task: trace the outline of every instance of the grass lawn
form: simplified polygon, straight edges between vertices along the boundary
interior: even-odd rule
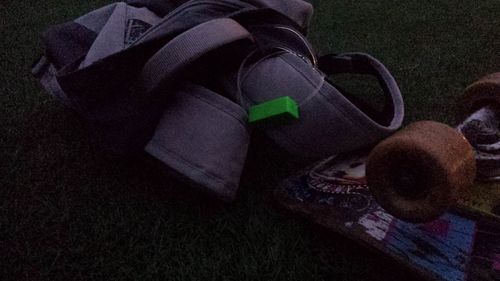
[[[0,6],[0,280],[339,280],[410,280],[409,274],[379,254],[369,251],[344,238],[327,232],[309,223],[293,218],[273,205],[270,193],[276,184],[287,172],[287,165],[272,157],[273,146],[259,138],[251,150],[239,197],[234,204],[222,206],[181,183],[165,176],[152,160],[146,157],[126,161],[106,154],[95,147],[84,122],[45,94],[29,73],[30,66],[43,49],[38,35],[50,25],[69,20],[108,2],[95,0],[85,1],[66,0],[30,1],[1,0]],[[322,52],[363,51],[371,53],[383,61],[396,76],[405,97],[408,122],[423,119],[453,122],[453,102],[465,86],[483,75],[500,70],[500,2],[495,0],[473,1],[443,0],[425,1],[403,0],[358,1],[344,0],[315,0],[316,13],[309,37]]]

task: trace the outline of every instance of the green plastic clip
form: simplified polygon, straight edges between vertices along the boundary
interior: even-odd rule
[[[299,119],[299,109],[298,105],[292,98],[288,96],[283,97],[268,101],[264,103],[256,105],[251,107],[249,111],[249,123],[251,124],[270,123],[279,125],[290,121],[295,119]]]

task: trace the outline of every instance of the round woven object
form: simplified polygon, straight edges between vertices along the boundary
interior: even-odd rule
[[[444,124],[431,121],[422,121],[414,123],[382,142],[372,150],[368,158],[366,170],[367,181],[372,193],[383,208],[396,217],[411,222],[423,222],[435,219],[454,203],[464,189],[472,185],[476,171],[476,164],[472,147],[458,131]]]
[[[492,106],[500,108],[500,72],[485,76],[476,82],[467,87],[462,96],[458,100],[457,108],[458,106],[457,117],[459,122],[460,122],[481,108],[487,106]]]

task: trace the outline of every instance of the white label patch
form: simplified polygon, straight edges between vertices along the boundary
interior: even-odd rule
[[[378,210],[371,213],[367,214],[360,218],[358,223],[366,228],[366,233],[368,234],[377,240],[382,241],[386,236],[390,228],[392,222],[394,218],[393,216],[381,210]]]

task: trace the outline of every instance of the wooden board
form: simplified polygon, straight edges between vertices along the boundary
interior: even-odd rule
[[[478,215],[468,216],[458,213],[446,213],[437,220],[424,224],[411,224],[397,219],[386,212],[376,203],[363,179],[362,165],[354,169],[354,177],[340,173],[334,169],[325,180],[317,177],[317,173],[311,173],[311,169],[285,180],[275,193],[278,202],[292,212],[313,221],[364,245],[378,250],[391,257],[396,261],[430,280],[450,281],[481,280],[500,280],[500,222],[491,217]],[[475,210],[492,210],[484,199],[480,199],[481,204],[473,203]],[[341,181],[335,180],[341,177]]]

